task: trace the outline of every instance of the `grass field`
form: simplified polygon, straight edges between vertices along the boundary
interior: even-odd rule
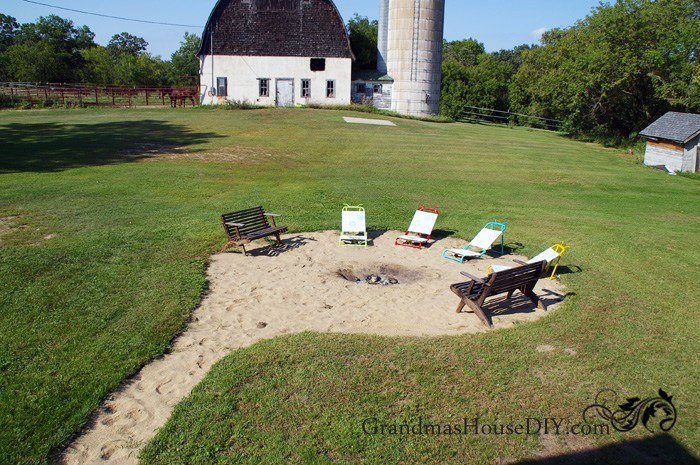
[[[697,177],[672,177],[638,165],[621,152],[535,130],[397,120],[397,129],[342,124],[343,112],[315,110],[218,111],[199,109],[96,110],[0,112],[0,456],[8,463],[34,464],[49,461],[82,426],[108,393],[149,360],[161,354],[186,322],[206,286],[203,274],[206,259],[225,241],[217,219],[220,213],[259,204],[282,214],[293,232],[336,228],[342,203],[363,203],[375,229],[403,229],[418,203],[441,206],[440,227],[468,239],[486,222],[495,218],[509,221],[508,242],[519,253],[529,256],[562,239],[572,245],[563,279],[570,293],[563,307],[542,321],[484,335],[431,339],[405,339],[303,334],[263,342],[225,358],[184,403],[142,456],[144,463],[489,463],[532,456],[542,446],[551,453],[651,437],[640,427],[633,433],[550,441],[537,436],[423,437],[370,436],[362,434],[361,421],[370,416],[389,422],[422,418],[445,422],[478,415],[486,420],[551,416],[577,419],[603,387],[627,396],[652,396],[661,387],[673,396],[679,419],[668,441],[650,443],[672,458],[700,451],[700,387],[697,265],[700,228],[700,185]],[[555,348],[548,353],[535,350],[544,344]]]

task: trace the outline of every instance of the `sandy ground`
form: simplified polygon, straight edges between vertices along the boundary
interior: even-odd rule
[[[448,237],[421,251],[392,245],[397,232],[387,232],[376,237],[369,248],[339,247],[336,232],[322,232],[286,236],[283,246],[255,248],[247,258],[237,252],[213,256],[208,271],[211,290],[193,316],[187,329],[175,342],[170,352],[149,364],[106,401],[84,433],[69,447],[63,457],[65,464],[105,463],[136,464],[140,450],[166,422],[175,406],[201,381],[214,363],[232,351],[275,336],[306,331],[408,336],[455,335],[487,331],[473,313],[454,313],[459,300],[449,289],[450,284],[467,280],[458,273],[463,270],[482,277],[488,265],[494,263],[511,264],[514,257],[477,259],[462,265],[440,258],[441,249],[462,246],[463,242]],[[546,313],[535,308],[529,300],[518,294],[507,304],[497,297],[491,304],[495,328],[505,328],[542,317]],[[400,280],[400,285],[380,286],[351,283],[338,276],[339,269],[362,277],[374,273]],[[542,280],[536,291],[552,311],[565,293],[558,281]]]

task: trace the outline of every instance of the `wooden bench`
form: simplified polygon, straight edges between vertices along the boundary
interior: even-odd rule
[[[530,264],[518,261],[522,266],[491,274],[483,279],[464,272],[461,273],[471,279],[471,281],[452,285],[451,290],[460,297],[461,301],[456,311],[460,313],[466,305],[478,316],[487,327],[491,328],[493,325],[490,312],[482,307],[487,298],[507,293],[507,299],[511,298],[515,291],[519,291],[531,299],[538,308],[546,310],[546,305],[534,294],[534,289],[538,281],[543,275],[546,264],[544,261]]]
[[[250,209],[229,213],[222,215],[222,222],[228,238],[227,244],[222,248],[221,253],[233,246],[238,246],[242,248],[244,255],[248,255],[244,246],[255,240],[261,239],[266,237],[275,236],[278,243],[281,243],[281,234],[287,232],[287,227],[276,225],[275,218],[281,216],[276,214],[271,214],[265,213],[263,207],[259,206]],[[267,219],[270,218],[272,225]]]

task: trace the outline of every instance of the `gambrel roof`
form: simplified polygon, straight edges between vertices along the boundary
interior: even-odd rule
[[[198,56],[207,55],[226,55],[243,56],[353,58],[348,35],[343,19],[332,0],[219,0],[213,10],[205,28]]]
[[[656,139],[660,139],[674,142],[685,145],[700,133],[700,115],[688,113],[668,112],[641,132],[640,135],[647,138]]]

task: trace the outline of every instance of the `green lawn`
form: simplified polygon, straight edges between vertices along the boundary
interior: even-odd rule
[[[374,229],[404,229],[413,208],[422,203],[441,207],[440,227],[466,239],[492,218],[509,220],[508,240],[521,254],[531,255],[562,239],[573,246],[565,261],[570,272],[562,277],[570,293],[563,307],[541,322],[481,335],[432,339],[401,339],[303,334],[263,342],[225,358],[185,402],[142,455],[145,463],[499,463],[499,459],[530,457],[541,446],[538,436],[444,438],[363,436],[360,423],[368,416],[394,422],[421,417],[443,422],[474,416],[495,419],[553,416],[577,419],[599,390],[609,387],[627,396],[648,397],[662,387],[672,395],[680,417],[665,452],[680,457],[680,447],[697,454],[700,449],[698,274],[700,222],[700,184],[697,177],[673,177],[637,165],[624,153],[534,130],[397,120],[398,128],[345,125],[340,118],[349,112],[314,110],[219,111],[200,109],[98,109],[63,111],[0,112],[0,455],[8,463],[34,464],[50,460],[82,426],[108,393],[149,360],[161,354],[183,326],[205,287],[204,262],[224,241],[218,214],[258,204],[283,214],[292,231],[336,229],[341,205],[348,202],[365,204]],[[641,427],[631,433],[569,441],[561,449],[650,437]],[[553,345],[553,352],[537,352],[540,345]],[[176,155],[153,156],[159,150]]]

